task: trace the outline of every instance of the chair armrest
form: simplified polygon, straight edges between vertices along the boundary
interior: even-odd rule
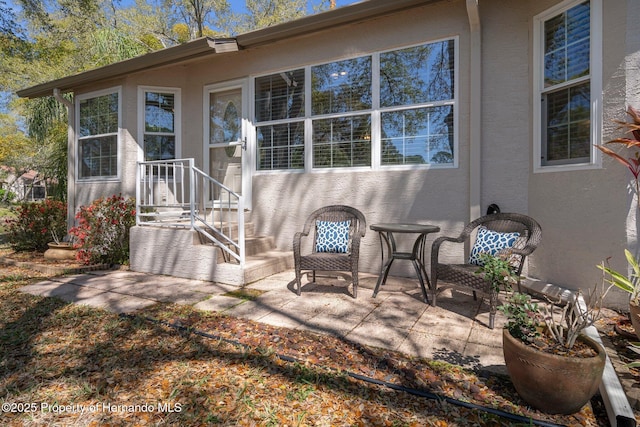
[[[361,237],[364,233],[364,231],[361,233],[354,233],[351,240],[351,255],[357,258],[359,257],[359,249],[360,245]]]
[[[297,232],[294,234],[293,243],[293,250],[294,254],[296,254],[300,255],[301,245],[301,241],[303,236],[308,236],[309,232]]]
[[[466,236],[463,234],[457,237],[452,237],[442,236],[435,239],[432,244],[431,249],[431,265],[433,269],[438,263],[439,254],[440,246],[445,242],[458,243],[462,243],[466,240]]]

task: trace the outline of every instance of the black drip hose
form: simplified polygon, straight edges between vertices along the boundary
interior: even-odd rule
[[[358,380],[388,388],[432,400],[444,401],[451,404],[469,409],[478,410],[527,425],[534,425],[546,427],[562,427],[562,425],[534,419],[510,413],[496,409],[486,407],[421,390],[406,387],[392,383],[372,378],[347,371],[341,371],[341,373]],[[225,338],[194,329],[147,317],[143,317],[144,320],[203,337],[220,341],[248,350],[253,347],[235,340]],[[307,363],[290,356],[274,353],[277,358],[284,361],[294,363]],[[131,318],[140,317],[132,314],[121,314],[121,316]],[[324,367],[308,362],[315,366],[330,370],[332,369]]]

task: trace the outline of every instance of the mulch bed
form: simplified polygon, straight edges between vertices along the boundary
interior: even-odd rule
[[[640,409],[640,368],[626,367],[630,363],[640,361],[640,354],[637,353],[630,349],[632,343],[640,342],[630,321],[627,313],[619,313],[610,311],[610,313],[598,322],[596,326],[600,334],[608,349],[610,357],[614,358],[613,363],[623,387],[627,393],[628,401],[637,414]],[[637,424],[640,425],[640,419]]]
[[[41,330],[30,342],[46,341],[62,355],[58,358],[44,358],[37,366],[51,372],[43,374],[17,365],[7,370],[0,358],[0,399],[26,399],[25,391],[18,387],[16,392],[1,378],[32,375],[43,384],[51,377],[59,390],[55,392],[39,383],[49,393],[73,394],[67,377],[93,390],[87,399],[65,398],[74,402],[89,404],[97,399],[109,399],[113,402],[167,401],[172,395],[185,405],[185,410],[160,417],[159,413],[127,413],[124,418],[91,417],[94,423],[124,423],[182,425],[413,425],[458,426],[530,425],[529,420],[571,426],[609,426],[601,399],[597,396],[578,413],[568,416],[553,416],[528,408],[515,391],[508,377],[485,372],[475,372],[445,363],[410,357],[401,353],[363,346],[335,337],[288,329],[196,310],[188,306],[159,304],[131,316],[93,313],[101,310],[79,309],[83,313],[65,314],[74,321],[70,324],[55,322],[43,338]],[[122,351],[102,355],[105,336],[108,342]],[[388,386],[422,392],[427,398],[392,389]],[[24,274],[23,270],[1,271],[0,276]],[[94,360],[83,368],[79,360]],[[19,361],[23,347],[14,350]],[[26,419],[15,417],[17,425]],[[44,417],[41,421],[52,422],[51,418]],[[74,311],[66,306],[63,311]]]

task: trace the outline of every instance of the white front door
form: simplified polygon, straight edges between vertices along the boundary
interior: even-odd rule
[[[211,87],[208,91],[208,143],[206,148],[208,156],[207,173],[235,193],[246,196],[250,191],[248,187],[250,182],[249,175],[243,172],[245,162],[244,158],[247,143],[246,132],[246,108],[244,100],[244,85],[240,84]],[[220,192],[216,190],[212,196],[214,201],[219,201],[221,196]]]

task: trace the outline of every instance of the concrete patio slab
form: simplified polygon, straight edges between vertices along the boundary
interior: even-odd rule
[[[66,283],[95,288],[96,289],[101,289],[105,291],[113,291],[122,286],[132,282],[118,278],[113,278],[109,276],[97,275],[85,275],[63,276],[59,276],[52,279],[51,280],[61,283]]]
[[[293,312],[304,313],[313,315],[330,310],[338,304],[340,299],[329,295],[315,294],[316,295],[308,294],[288,301],[284,304],[282,304],[282,308]],[[261,302],[266,300],[261,298]]]
[[[148,282],[144,283],[133,283],[120,286],[114,291],[119,293],[136,296],[142,298],[164,302],[173,302],[181,304],[194,304],[208,298],[209,294],[204,293],[189,289],[180,287],[159,286],[155,283]]]
[[[326,313],[321,313],[308,320],[305,329],[313,332],[322,333],[328,333],[334,336],[341,337],[346,337],[363,319],[359,317],[346,317],[342,318],[341,322],[336,322],[334,315]]]
[[[364,318],[363,322],[380,325],[383,328],[388,327],[396,329],[410,330],[420,317],[421,313],[405,313],[404,311],[394,308],[383,306],[381,306],[376,308]]]
[[[234,306],[231,308],[223,311],[223,313],[228,315],[246,319],[250,320],[259,321],[264,317],[274,312],[276,310],[272,307],[266,306],[258,301],[246,301],[241,304]]]
[[[308,313],[296,313],[286,312],[274,311],[258,319],[262,323],[263,323],[278,327],[284,327],[294,329],[299,329],[304,328],[313,315]]]
[[[345,298],[336,298],[335,303],[326,309],[325,313],[332,316],[334,319],[343,319],[356,317],[362,319],[371,313],[375,308],[379,306],[378,302],[370,298],[365,297],[355,300],[350,297]]]
[[[258,297],[254,300],[265,306],[276,308],[280,308],[288,304],[293,302],[298,301],[299,297],[293,293],[286,291],[277,290],[275,291],[268,291]],[[265,291],[261,289],[257,290]]]
[[[406,337],[397,350],[406,354],[437,360],[452,362],[459,364],[463,361],[463,354],[466,342],[454,333],[447,336],[439,336],[417,331],[411,331]],[[466,363],[460,366],[468,366]]]
[[[404,329],[389,327],[384,327],[383,324],[363,322],[350,331],[346,336],[349,340],[365,345],[382,348],[386,348],[394,350],[398,349],[410,332]]]
[[[481,367],[484,369],[494,372],[506,375],[508,374],[505,363],[502,351],[502,342],[499,346],[486,345],[478,343],[472,343],[467,343],[463,352],[463,360],[471,360],[478,359],[478,366],[471,368],[477,368]]]
[[[94,296],[98,294],[105,293],[105,291],[97,289],[84,287],[70,283],[61,283],[54,281],[47,281],[26,287],[22,291],[35,295],[50,297],[57,297],[67,301],[75,302],[84,298]]]
[[[46,280],[44,281],[24,286],[20,288],[20,291],[26,293],[34,295],[45,296],[56,296],[54,295],[47,295],[53,290],[59,288],[63,286],[76,286],[71,284],[67,284],[52,280]]]
[[[289,284],[293,286],[294,281],[292,280],[289,271],[284,273],[279,273],[268,277],[248,286],[255,289],[267,291],[271,291],[286,290]]]
[[[207,299],[199,302],[194,305],[194,308],[205,311],[224,311],[241,304],[245,302],[244,300],[238,298],[225,296],[221,295],[214,295]]]
[[[212,295],[218,295],[238,289],[236,286],[202,281],[202,282],[193,283],[186,286],[191,290]]]
[[[505,322],[502,316],[496,315],[494,329],[492,330],[487,327],[479,321],[474,323],[468,338],[468,343],[473,344],[479,344],[487,346],[502,348],[502,330]],[[497,329],[500,333],[496,333]],[[488,315],[487,317],[487,323],[488,321]]]
[[[108,292],[104,292],[93,297],[80,300],[77,303],[107,310],[116,313],[131,313],[136,311],[153,305],[157,303],[157,301],[131,296]]]

